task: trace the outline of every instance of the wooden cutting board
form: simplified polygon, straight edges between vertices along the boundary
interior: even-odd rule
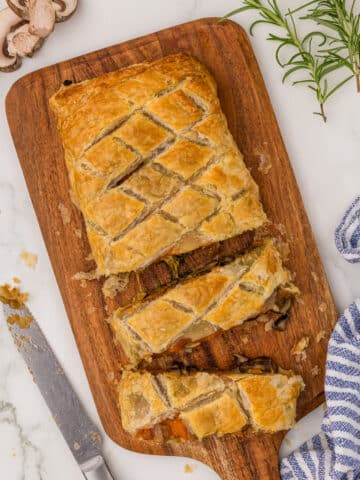
[[[296,275],[296,282],[302,293],[292,312],[285,332],[273,331],[265,333],[264,324],[250,323],[226,333],[207,344],[204,359],[212,366],[225,367],[228,356],[238,352],[249,357],[268,355],[284,368],[290,368],[304,377],[306,388],[299,401],[298,414],[299,419],[323,401],[323,384],[327,340],[337,317],[333,301],[305,210],[263,80],[247,36],[240,26],[230,21],[221,24],[210,18],[187,23],[51,66],[25,76],[16,82],[7,96],[6,107],[9,124],[28,187],[37,215],[103,426],[110,437],[121,446],[139,452],[190,457],[200,460],[214,468],[224,480],[246,479],[273,480],[278,478],[278,451],[283,435],[248,434],[234,435],[197,442],[163,444],[135,439],[123,431],[117,410],[114,384],[118,360],[105,319],[104,302],[98,280],[82,284],[71,277],[77,272],[90,270],[93,264],[86,258],[90,252],[81,215],[71,202],[61,144],[53,116],[47,101],[65,79],[77,82],[145,60],[153,60],[178,51],[188,52],[205,64],[218,82],[220,100],[231,130],[260,189],[265,209],[280,234],[285,235],[290,248],[289,266]],[[305,336],[310,338],[310,343],[303,360],[297,361],[289,349]],[[320,331],[326,336],[323,340],[315,339]]]

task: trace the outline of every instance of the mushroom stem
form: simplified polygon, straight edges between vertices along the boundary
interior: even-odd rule
[[[55,23],[55,10],[53,6],[52,0],[29,0],[29,13],[30,25],[29,29],[30,33],[38,36],[42,38],[46,38],[54,29]]]

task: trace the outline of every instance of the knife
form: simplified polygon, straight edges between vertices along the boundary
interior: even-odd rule
[[[102,440],[98,430],[86,413],[49,344],[35,319],[27,307],[23,304],[3,304],[3,308],[11,334],[32,375],[58,426],[84,476],[88,480],[114,480],[102,454]]]

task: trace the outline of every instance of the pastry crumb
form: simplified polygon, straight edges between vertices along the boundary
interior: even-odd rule
[[[286,227],[281,223],[277,224],[275,224],[275,226],[279,232],[280,234],[285,235],[286,235]]]
[[[269,318],[267,313],[262,313],[264,314],[261,314],[256,317],[256,321],[262,323],[266,323],[268,322],[268,318]]]
[[[93,441],[96,442],[101,443],[101,435],[100,437],[99,433],[95,432],[91,432],[90,435]]]
[[[32,321],[32,318],[28,316],[21,316],[17,314],[12,314],[14,315],[10,315],[7,319],[7,323],[10,325],[15,325],[15,324],[21,329],[26,329],[30,328],[30,325]]]
[[[311,274],[313,278],[316,283],[319,281],[318,277],[316,273],[312,271]]]
[[[290,254],[290,248],[289,243],[285,241],[280,238],[277,238],[275,243],[276,243],[277,250],[278,249],[282,259],[286,262],[289,258]]]
[[[194,470],[194,466],[189,464],[185,464],[184,467],[184,473],[192,473]]]
[[[109,276],[105,281],[102,288],[103,295],[108,298],[114,298],[118,292],[122,290],[128,285],[129,281],[129,276],[128,272],[123,274]]]
[[[25,292],[21,292],[21,290],[8,284],[3,284],[5,285],[0,286],[0,301],[9,305],[13,308],[20,308],[22,304],[26,302],[29,298],[29,294]]]
[[[17,277],[13,277],[13,279],[12,279],[15,284],[20,284],[21,282],[21,280]]]
[[[259,156],[259,160],[258,171],[266,175],[268,174],[272,167],[272,166],[265,154],[261,154],[257,156]]]
[[[296,357],[296,361],[299,362],[306,359],[307,355],[305,350],[306,350],[309,345],[311,339],[307,336],[305,336],[299,340],[293,347],[291,350],[291,355],[295,356]]]
[[[87,287],[87,281],[91,281],[99,278],[96,270],[91,270],[93,271],[85,272],[78,272],[71,278],[74,280],[80,281],[80,285],[83,289]]]
[[[318,309],[319,307],[320,312],[325,312],[327,310],[327,306],[325,302],[323,302],[319,305]]]
[[[291,447],[292,443],[290,439],[286,438],[284,440],[285,444],[289,447]]]
[[[316,365],[311,369],[311,373],[313,377],[315,377],[319,375],[320,371],[320,369],[318,365]]]
[[[265,332],[267,332],[273,329],[274,324],[274,320],[270,320],[265,323],[264,328]]]
[[[80,448],[80,444],[78,442],[74,442],[74,445],[73,446],[75,450],[79,450]]]
[[[20,255],[21,258],[24,262],[27,267],[33,269],[35,268],[37,263],[38,259],[37,255],[23,250]]]
[[[70,223],[71,221],[71,215],[69,210],[63,203],[59,203],[58,206],[62,219],[63,224],[66,225]]]
[[[319,343],[320,341],[326,337],[326,333],[325,330],[321,330],[316,336],[316,342]]]
[[[75,236],[80,239],[82,238],[82,230],[77,228],[75,229],[74,230]]]

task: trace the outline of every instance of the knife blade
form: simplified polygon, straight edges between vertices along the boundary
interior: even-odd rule
[[[11,334],[35,381],[52,414],[55,421],[85,477],[89,480],[109,480],[113,478],[103,458],[102,451],[102,439],[100,433],[95,425],[86,413],[47,340],[34,317],[24,304],[12,305],[3,303],[3,308]]]

